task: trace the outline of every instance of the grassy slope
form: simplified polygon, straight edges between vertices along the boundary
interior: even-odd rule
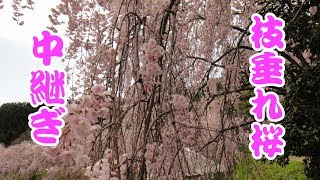
[[[248,158],[240,160],[235,169],[234,176],[235,174],[235,179],[246,180],[257,180],[255,179],[268,180],[303,180],[307,179],[307,178],[304,172],[304,168],[303,163],[300,159],[296,158],[292,158],[287,166],[283,167],[274,162],[268,161],[265,163],[258,161],[254,160],[252,157],[248,157]]]

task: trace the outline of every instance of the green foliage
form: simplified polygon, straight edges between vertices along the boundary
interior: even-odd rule
[[[286,50],[292,52],[297,55],[298,59],[300,53],[307,49],[310,49],[312,54],[319,54],[320,52],[319,46],[320,36],[320,12],[319,14],[320,2],[317,0],[304,0],[306,1],[298,0],[259,0],[258,3],[264,7],[259,14],[263,15],[269,12],[273,13],[277,16],[282,18],[286,22],[285,29],[287,44]],[[309,8],[313,6],[317,6],[318,12],[314,15],[309,14]],[[295,47],[291,47],[290,41],[297,43]]]
[[[281,180],[279,179],[288,180],[303,180],[307,179],[306,174],[305,176],[303,162],[298,160],[291,160],[287,166],[283,167],[279,165],[273,161],[265,160],[265,161],[253,159],[249,153],[247,151],[246,155],[241,158],[238,159],[235,167],[234,174],[234,179],[253,180],[259,179],[264,180],[264,179],[273,180]]]
[[[30,177],[29,176],[29,180],[39,180],[43,179],[43,176],[44,178],[47,174],[47,172],[45,171],[38,171],[40,172],[36,172],[34,176]]]
[[[224,92],[224,86],[223,88],[222,78],[216,78],[217,82],[216,84],[217,88],[217,90],[219,93]]]
[[[29,128],[27,128],[27,130],[21,134],[15,139],[10,142],[10,145],[14,145],[22,143],[24,141],[32,140],[31,139],[30,135],[31,129]]]
[[[285,29],[287,46],[286,51],[281,54],[291,63],[286,66],[285,74],[286,82],[285,88],[287,92],[283,103],[286,114],[285,119],[280,123],[285,127],[286,131],[284,138],[286,140],[285,155],[277,159],[282,166],[288,164],[288,160],[290,155],[307,157],[304,161],[306,175],[313,179],[320,179],[320,89],[320,50],[319,46],[320,42],[320,1],[314,0],[296,1],[286,0],[282,1],[274,0],[263,0],[257,2],[264,7],[259,14],[263,15],[268,12],[273,12],[275,15],[284,19],[286,23]],[[314,15],[310,14],[309,8],[316,6],[318,10]]]
[[[9,103],[3,104],[0,108],[0,142],[3,142],[6,146],[10,145],[10,142],[20,136],[20,134],[24,132],[29,128],[28,125],[28,116],[29,114],[37,111],[37,108],[33,108],[29,103],[23,102],[24,103],[18,102],[20,103]]]
[[[238,113],[239,115],[243,115],[247,117],[251,117],[250,110],[252,107],[250,103],[249,104],[249,99],[255,96],[253,91],[247,90],[242,92],[241,91],[240,103],[239,102]]]
[[[236,179],[253,180],[260,179],[265,180],[263,179],[276,180],[282,179],[293,180],[302,180],[307,179],[306,175],[304,173],[304,169],[303,162],[297,161],[290,161],[290,162],[286,167],[282,167],[276,163],[269,161],[265,162],[259,161],[256,160],[251,157],[247,157],[240,160],[236,166],[234,174],[235,178]]]
[[[320,66],[314,66],[316,67],[311,67],[292,77],[292,82],[288,84],[289,90],[284,102],[285,110],[287,114],[283,122],[283,124],[286,129],[286,135],[283,137],[287,140],[286,151],[287,151],[286,156],[290,155],[290,154],[298,156],[305,156],[309,157],[305,161],[306,172],[311,177],[315,179],[320,179],[320,119],[319,121],[320,114]]]
[[[0,174],[0,179],[7,179],[26,180],[40,180],[45,178],[50,174],[46,173],[48,172],[44,170],[42,171],[38,171],[33,174],[35,175],[30,175],[30,176],[12,173],[10,174]],[[69,176],[62,172],[56,173],[58,174],[51,175],[49,179],[58,180],[67,180],[71,179],[84,180],[88,180],[88,177],[85,176],[83,171],[79,171],[78,173],[71,174],[71,176]],[[55,178],[52,178],[53,177]]]

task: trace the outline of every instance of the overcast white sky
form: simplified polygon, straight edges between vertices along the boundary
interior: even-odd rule
[[[12,9],[9,0],[5,1],[5,8],[0,10],[0,105],[7,102],[22,102],[26,101],[29,102],[29,91],[31,76],[31,70],[34,70],[43,67],[42,60],[33,56],[32,52],[33,40],[33,36],[37,36],[40,40],[43,37],[41,33],[50,23],[48,16],[51,13],[50,8],[54,7],[58,4],[59,0],[35,0],[35,11],[28,10],[22,18],[24,21],[24,26],[19,26],[12,18]],[[55,68],[63,69],[63,63],[58,58],[53,60],[51,66]],[[58,36],[63,37],[63,32],[59,32]]]

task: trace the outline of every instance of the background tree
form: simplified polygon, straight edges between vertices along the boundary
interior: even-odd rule
[[[10,145],[10,142],[15,139],[22,133],[26,131],[29,128],[28,123],[28,115],[32,113],[37,111],[37,108],[33,108],[29,103],[25,102],[19,102],[17,103],[6,103],[1,106],[0,107],[0,142],[3,142],[6,146]]]
[[[290,155],[305,157],[305,169],[308,176],[318,180],[320,177],[320,100],[320,70],[320,51],[319,47],[320,41],[320,14],[318,10],[320,7],[320,2],[316,0],[296,0],[280,1],[272,0],[270,1],[257,1],[263,7],[261,11],[263,15],[268,12],[272,12],[286,21],[285,29],[287,46],[285,52],[278,52],[287,60],[285,73],[286,83],[282,91],[285,92],[284,103],[286,114],[285,119],[281,122],[286,129],[286,134],[284,137],[287,143],[285,150],[285,156],[279,158],[279,162],[283,164],[287,164]]]

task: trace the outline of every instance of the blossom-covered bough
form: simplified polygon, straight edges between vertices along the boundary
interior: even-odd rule
[[[84,0],[62,0],[49,17],[53,25],[48,28],[56,32],[59,25],[64,24],[63,19],[68,18],[66,34],[70,41],[65,60],[71,65],[66,68],[68,74],[68,82],[72,87],[73,93],[68,106],[68,114],[64,117],[65,123],[59,146],[44,149],[54,164],[47,169],[48,176],[60,173],[66,174],[69,178],[79,178],[82,174],[92,179],[162,179],[211,178],[217,172],[231,173],[239,145],[248,143],[248,134],[246,128],[252,121],[238,111],[241,92],[254,89],[248,85],[248,59],[252,53],[247,36],[250,23],[248,19],[255,10],[254,2],[237,0],[228,1],[210,0],[199,1],[183,0]]]

